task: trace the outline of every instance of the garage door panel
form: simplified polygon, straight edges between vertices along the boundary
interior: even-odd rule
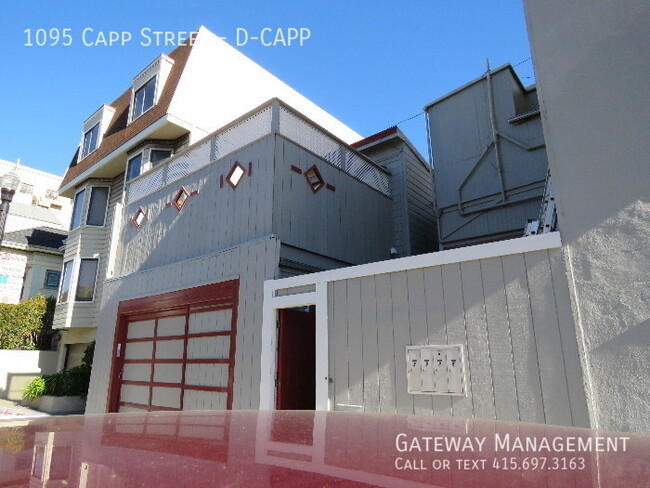
[[[125,364],[122,377],[122,380],[127,381],[150,381],[151,377],[151,364],[144,364],[132,363],[130,364]]]
[[[205,391],[185,390],[184,393],[184,410],[225,410],[227,405],[227,393]]]
[[[184,340],[164,340],[162,341],[157,341],[155,355],[155,359],[183,359],[184,349]]]
[[[161,364],[159,363],[154,365],[154,374],[153,381],[159,383],[181,383],[182,379],[182,374],[183,364]]]
[[[138,360],[145,359],[150,360],[152,356],[153,352],[153,341],[148,341],[144,342],[139,342],[127,343],[126,346],[124,358],[127,360]]]
[[[185,380],[187,385],[211,387],[221,387],[226,388],[228,385],[228,364],[187,364]]]
[[[238,280],[223,282],[120,302],[117,334],[117,354],[110,400],[110,411],[137,411],[217,409],[222,410],[232,408],[234,372],[233,350],[236,331]],[[215,431],[209,437],[214,438],[219,433]]]
[[[185,326],[186,318],[185,314],[180,316],[177,316],[158,319],[158,326],[156,334],[159,337],[185,335]]]
[[[131,385],[126,385],[122,384],[121,391],[120,400],[123,402],[141,404],[146,406],[149,402],[149,386]]]
[[[207,312],[197,313],[191,313],[189,319],[189,333],[192,334],[196,333],[217,332],[229,331],[231,329],[232,313],[231,309],[224,309]]]
[[[188,339],[187,356],[188,359],[226,359],[229,357],[230,341],[230,336],[217,336],[215,337],[210,337],[192,338]]]
[[[152,405],[159,407],[168,407],[174,409],[179,409],[181,406],[181,391],[180,387],[175,388],[159,387],[153,387],[152,394]]]
[[[127,334],[127,339],[131,339],[148,338],[154,336],[155,320],[147,320],[145,321],[133,322],[129,323]]]

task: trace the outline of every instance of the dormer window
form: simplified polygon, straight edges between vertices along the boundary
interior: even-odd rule
[[[96,150],[98,144],[99,132],[99,128],[100,124],[97,123],[88,131],[84,135],[82,154],[82,158],[84,158],[91,153]]]
[[[103,136],[112,120],[115,110],[112,106],[102,105],[95,113],[84,122],[83,127],[80,155],[80,160],[84,159],[100,147]]]
[[[129,123],[134,121],[157,104],[169,75],[175,61],[168,56],[162,55],[157,58],[133,79],[133,83],[131,105],[129,116]]]
[[[154,76],[135,92],[134,99],[134,103],[132,115],[132,120],[134,120],[151,108],[154,104],[155,91],[157,76]]]

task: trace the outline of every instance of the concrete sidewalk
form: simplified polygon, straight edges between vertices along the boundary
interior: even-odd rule
[[[5,399],[0,399],[0,420],[36,417],[50,416],[51,415],[22,405],[18,402]]]

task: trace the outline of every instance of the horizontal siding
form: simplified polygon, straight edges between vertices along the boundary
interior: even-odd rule
[[[264,280],[275,278],[277,272],[279,256],[279,241],[271,236],[256,241],[199,258],[105,282],[104,296],[100,313],[93,372],[88,399],[87,413],[105,413],[112,360],[112,351],[119,301],[143,297],[228,280],[239,277],[240,281],[237,328],[233,401],[233,409],[256,409],[259,405],[259,399],[261,340],[260,336],[262,319],[263,285]]]
[[[440,217],[440,239],[449,246],[461,243],[484,240],[488,237],[523,229],[528,219],[537,219],[548,165],[545,148],[528,151],[503,138],[498,139],[501,173],[496,172],[497,163],[495,146],[490,149],[483,159],[478,161],[493,139],[489,113],[487,81],[482,80],[438,103],[428,109],[429,129],[431,137],[431,149],[435,170],[437,207],[442,213]],[[517,115],[513,90],[520,91],[509,70],[501,70],[492,76],[496,127],[499,132],[523,145],[533,147],[544,143],[540,117],[518,124],[510,124],[508,120]],[[514,202],[524,195],[516,195],[536,182],[538,187],[527,196],[536,198],[533,212],[528,202],[493,208],[488,208],[501,202],[501,178],[508,201]],[[461,183],[462,200],[466,208],[490,196],[483,206],[484,214],[459,215],[457,207]]]
[[[82,226],[73,230],[66,241],[64,256],[64,262],[74,259],[78,261],[81,258],[99,258],[95,292],[95,300],[91,303],[73,302],[57,305],[54,318],[54,327],[97,327],[97,318],[108,261],[108,249],[110,245],[110,234],[113,221],[115,205],[122,199],[123,174],[112,180],[88,180],[86,184],[86,199],[89,199],[89,189],[93,186],[110,186],[105,222],[103,227]],[[88,207],[86,203],[82,216],[82,222],[85,221]],[[78,264],[75,272],[78,273]],[[72,295],[75,290],[71,290]]]
[[[350,404],[362,406],[365,411],[410,414],[414,413],[581,426],[588,426],[587,411],[574,327],[561,251],[552,249],[338,281],[329,283],[330,315],[330,366],[334,384],[332,391],[334,405]],[[463,344],[465,355],[467,397],[407,394],[406,382],[405,346],[427,344]]]

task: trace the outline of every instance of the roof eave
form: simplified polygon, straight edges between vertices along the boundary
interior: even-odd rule
[[[125,142],[110,153],[105,156],[69,182],[59,188],[59,195],[70,198],[74,197],[75,187],[86,179],[90,178],[100,169],[104,167],[107,163],[126,151],[131,147],[143,140],[153,132],[157,130],[165,124],[169,122],[169,114],[165,114],[135,136]]]

